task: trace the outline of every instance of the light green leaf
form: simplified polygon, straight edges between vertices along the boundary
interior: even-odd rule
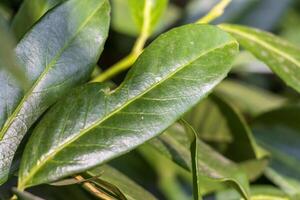
[[[148,31],[148,35],[150,35],[151,34],[158,23],[160,18],[164,13],[165,10],[168,3],[168,0],[128,0],[129,2],[130,10],[137,27],[139,31],[142,31],[143,26],[148,20],[150,25]]]
[[[96,178],[95,183],[99,185],[99,186],[103,185],[103,181],[105,181],[117,187],[125,196],[128,200],[146,199],[147,200],[155,200],[156,198],[151,194],[140,186],[125,175],[120,172],[112,167],[108,165],[102,165],[104,166],[97,167],[93,169],[86,172],[86,173],[92,177],[95,176],[99,175],[101,172],[101,176],[99,177],[99,181],[98,183]]]
[[[250,188],[251,190],[251,196],[250,200],[291,200],[291,198],[286,194],[277,188],[274,187],[269,185],[255,185]],[[243,200],[240,194],[233,190],[224,190],[226,191],[221,191],[216,193],[216,200],[225,200],[223,199],[230,200]]]
[[[17,40],[19,40],[24,36],[27,31],[29,31],[32,26],[49,10],[58,4],[67,0],[24,0],[20,8],[14,18],[12,24],[12,29],[16,36]]]
[[[289,106],[280,108],[263,114],[257,117],[253,125],[254,132],[256,137],[271,154],[272,158],[271,163],[271,169],[267,169],[266,174],[268,178],[280,187],[287,193],[293,196],[296,195],[300,195],[300,170],[298,166],[300,166],[300,144],[298,139],[300,132],[300,125],[297,119],[300,119],[300,108],[299,104],[294,106]]]
[[[168,4],[168,0],[113,0],[112,3],[113,12],[112,13],[112,24],[115,29],[122,32],[132,35],[137,35],[141,33],[145,23],[150,24],[146,31],[146,35],[151,35],[155,31],[158,26],[161,19],[164,14]],[[126,21],[126,23],[123,22]]]
[[[124,82],[116,90],[112,91],[104,84],[89,84],[78,89],[50,110],[36,128],[25,149],[21,164],[19,180],[19,188],[23,189],[38,184],[52,182],[72,174],[84,171],[121,155],[156,136],[172,124],[183,114],[209,93],[227,74],[231,67],[231,63],[237,51],[237,43],[230,35],[213,26],[192,24],[174,29],[162,35],[144,50],[126,77]]]
[[[24,68],[26,76],[29,78],[29,89],[25,92],[14,82],[12,78],[2,71],[0,73],[0,81],[1,85],[0,92],[0,131],[0,153],[0,183],[4,182],[7,177],[10,166],[16,150],[23,137],[32,125],[48,107],[54,103],[73,87],[87,81],[101,53],[108,33],[109,25],[109,5],[107,0],[89,0],[85,1],[77,0],[69,0],[68,2],[58,7],[47,14],[21,41],[17,46],[15,52],[20,63]]]
[[[249,51],[269,66],[273,72],[279,76],[285,83],[296,90],[296,91],[300,92],[300,49],[292,44],[269,33],[260,30],[237,25],[222,24],[219,27],[228,32],[232,34],[245,49]]]
[[[241,82],[229,80],[225,80],[220,84],[216,87],[215,91],[221,96],[229,101],[242,111],[248,114],[255,115],[262,113],[281,106],[287,101],[284,97],[271,93],[267,90],[262,89],[251,85],[247,85]]]

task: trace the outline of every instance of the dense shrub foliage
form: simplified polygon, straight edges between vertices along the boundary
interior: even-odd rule
[[[137,200],[163,199],[178,200],[193,199],[240,200],[300,200],[300,147],[298,142],[300,130],[300,108],[298,103],[300,87],[299,15],[297,11],[297,3],[292,1],[237,1],[223,0],[219,1],[117,0],[25,0],[21,1],[0,2],[0,188],[0,199],[72,199]],[[277,30],[277,35],[267,32]]]

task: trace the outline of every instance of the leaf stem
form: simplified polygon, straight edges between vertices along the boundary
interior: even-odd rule
[[[87,190],[89,191],[98,198],[104,200],[113,200],[112,198],[99,190],[92,184],[88,182],[84,182],[82,186]],[[85,181],[85,179],[81,176],[79,175],[74,178],[78,180],[79,181]]]
[[[91,82],[102,82],[107,80],[115,76],[116,75],[132,66],[136,60],[142,52],[146,42],[150,35],[151,19],[151,8],[153,3],[152,0],[146,0],[143,15],[143,23],[142,27],[141,32],[134,45],[130,54],[112,66],[107,70],[92,80]]]
[[[230,4],[231,0],[221,0],[221,2],[220,2],[212,8],[208,14],[201,18],[197,21],[196,22],[196,23],[203,24],[207,24],[211,22],[222,15],[223,14],[226,7]]]
[[[19,198],[15,195],[14,195],[9,199],[12,200],[17,200]]]

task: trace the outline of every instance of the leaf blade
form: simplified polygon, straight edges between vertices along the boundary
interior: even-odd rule
[[[45,118],[44,122],[37,127],[36,132],[29,142],[24,154],[21,166],[19,184],[21,188],[45,182],[53,181],[68,175],[82,171],[100,164],[129,151],[163,131],[191,106],[201,99],[218,83],[225,77],[229,70],[232,59],[237,50],[237,45],[234,39],[219,29],[208,25],[197,25],[193,24],[174,29],[161,36],[146,49],[137,61],[119,88],[111,92],[104,84],[90,84],[74,92],[71,98],[67,98],[59,105],[52,109]],[[37,149],[41,153],[34,155],[35,159],[29,158],[28,150],[42,139],[47,140],[43,148]],[[68,123],[64,125],[53,117],[61,110],[60,116],[63,116]],[[49,172],[59,168],[63,169],[62,173],[55,175]],[[175,85],[178,87],[177,93],[166,93]],[[223,58],[219,64],[210,61],[213,59],[221,57]],[[216,39],[208,43],[200,42],[212,37]],[[54,132],[50,134],[46,133],[50,124]],[[108,139],[107,135],[111,130],[114,134]],[[77,145],[82,151],[73,152]],[[76,108],[81,108],[86,110],[78,113]],[[41,155],[45,155],[40,162],[36,162]],[[69,116],[77,116],[76,119],[70,120]],[[185,49],[179,49],[178,45],[184,45]],[[175,103],[171,108],[167,101]],[[58,165],[62,159],[66,164]],[[203,72],[210,76],[203,78]],[[55,138],[62,138],[58,144]],[[61,133],[61,126],[66,127]],[[76,161],[68,163],[67,159]],[[191,79],[191,75],[199,79]],[[72,105],[68,106],[69,102],[73,101]],[[187,92],[186,85],[190,86]],[[168,44],[169,48],[163,48]],[[89,109],[92,104],[93,110]],[[152,107],[154,101],[156,106]],[[158,58],[153,61],[153,57]],[[148,119],[152,123],[147,123]]]
[[[253,54],[259,59],[266,63],[270,67],[272,71],[280,77],[287,85],[300,92],[300,59],[299,55],[300,49],[274,35],[260,30],[237,25],[223,24],[219,26],[224,30],[232,34],[238,40],[241,45]]]
[[[30,87],[26,92],[22,92],[16,84],[11,84],[14,86],[1,88],[1,94],[9,95],[10,104],[8,109],[6,103],[1,101],[0,107],[2,121],[0,134],[3,138],[0,142],[0,150],[1,154],[0,165],[0,179],[2,183],[7,177],[9,169],[15,152],[20,142],[30,127],[44,111],[71,88],[86,81],[91,73],[93,68],[99,57],[108,33],[109,16],[109,3],[105,0],[98,1],[94,0],[89,0],[83,5],[82,1],[75,0],[71,0],[48,13],[22,40],[17,46],[15,51],[20,63],[25,67],[25,73],[30,79]],[[12,80],[4,74],[0,74],[1,81],[9,85]],[[82,7],[86,8],[84,12],[78,12]],[[58,23],[52,27],[54,21]]]
[[[299,119],[299,113],[300,109],[299,105],[290,105],[284,107],[278,108],[260,115],[254,120],[253,127],[255,135],[258,140],[266,149],[270,151],[272,158],[270,166],[267,169],[265,173],[267,177],[287,193],[293,196],[299,196],[300,192],[299,188],[300,184],[299,168],[297,167],[300,163],[299,152],[299,139],[298,141],[300,127],[298,121],[294,119]]]
[[[136,183],[128,177],[119,171],[112,167],[108,165],[102,165],[104,166],[97,167],[93,169],[85,172],[91,176],[94,176],[102,172],[104,173],[99,177],[102,180],[106,181],[111,184],[115,185],[126,197],[129,200],[142,199],[142,198],[151,200],[155,200],[156,198],[150,193]]]

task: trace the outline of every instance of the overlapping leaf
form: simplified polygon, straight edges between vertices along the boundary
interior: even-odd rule
[[[285,83],[299,92],[300,92],[300,49],[286,41],[283,40],[269,33],[260,30],[237,25],[230,25],[224,24],[219,26],[224,30],[232,34],[244,48],[254,54],[257,58],[261,60],[269,66],[273,72],[277,74]]]
[[[19,188],[23,189],[27,187],[47,182],[51,182],[61,178],[90,168],[112,159],[127,152],[157,135],[177,120],[181,115],[207,95],[212,89],[217,84],[224,78],[230,69],[231,63],[237,50],[236,41],[228,34],[213,26],[193,24],[174,29],[162,35],[147,48],[136,62],[120,87],[111,92],[105,84],[90,84],[82,87],[71,94],[65,99],[51,109],[35,130],[24,152],[19,177]]]
[[[0,71],[0,80],[1,84],[0,93],[1,98],[0,105],[0,136],[2,140],[0,142],[0,183],[5,181],[15,152],[21,140],[30,127],[45,110],[73,87],[87,80],[103,48],[104,42],[108,34],[109,18],[109,5],[107,0],[91,0],[85,1],[75,0],[71,0],[66,3],[49,12],[22,40],[17,46],[15,52],[20,63],[24,68],[25,72],[30,82],[29,90],[23,92],[13,79],[4,72]]]
[[[232,106],[229,102],[217,95],[212,95],[209,99],[201,103],[185,116],[185,118],[195,129],[202,139],[217,144],[226,144],[225,149],[222,150],[226,156],[240,164],[246,171],[251,180],[257,178],[262,172],[266,166],[268,159],[267,153],[261,147],[257,145],[250,129],[241,115],[236,108]],[[236,151],[236,149],[240,149],[242,151]],[[216,124],[216,119],[219,123]],[[252,170],[254,168],[257,170]]]
[[[94,182],[99,186],[103,185],[104,180],[105,181],[110,184],[116,187],[125,195],[126,199],[131,200],[142,199],[151,200],[155,200],[156,198],[151,194],[140,186],[125,175],[120,172],[112,167],[108,165],[102,165],[104,166],[97,167],[93,169],[86,172],[86,173],[92,177],[101,174],[101,175],[97,181],[97,178]]]
[[[277,188],[274,187],[269,185],[255,185],[250,188],[251,192],[251,200],[291,200],[290,196],[286,194]],[[223,191],[217,192],[216,196],[216,200],[225,200],[223,199],[230,200],[242,200],[241,195],[235,191],[233,190],[227,190]]]
[[[199,136],[211,142],[225,144],[227,143],[227,149],[224,153],[236,161],[240,162],[239,167],[243,169],[247,174],[250,180],[256,179],[260,175],[261,175],[268,162],[268,157],[265,151],[260,148],[256,143],[249,128],[236,110],[220,97],[214,95],[212,96],[195,107],[185,116],[185,119],[189,121],[198,132]],[[191,165],[192,158],[189,154],[190,139],[185,130],[180,124],[176,123],[168,129],[160,136],[149,141],[148,145],[157,150],[162,154],[184,168],[190,171],[192,170]],[[213,187],[209,186],[207,181],[201,186],[202,193],[210,192],[220,187],[216,182]],[[204,151],[206,154],[198,160],[200,166],[209,165],[207,158],[212,156],[208,154],[208,150]],[[223,176],[229,179],[235,176],[229,173],[225,174],[223,172]],[[201,174],[208,176],[202,169]],[[243,154],[234,152],[237,149]],[[221,162],[216,166],[222,166]],[[216,120],[218,121],[218,125],[215,124]],[[226,168],[227,164],[222,167]],[[238,167],[230,167],[234,169]]]
[[[276,184],[280,186],[284,190],[288,193],[292,195],[296,195],[300,196],[300,175],[299,177],[300,170],[298,166],[300,165],[300,146],[298,138],[300,133],[300,126],[297,119],[299,119],[300,115],[300,106],[289,106],[271,111],[263,114],[257,117],[253,126],[255,135],[263,145],[267,149],[271,152],[272,157],[271,168],[266,171],[267,176]]]
[[[220,96],[227,99],[238,108],[245,113],[255,115],[262,113],[283,105],[287,101],[284,97],[271,93],[268,91],[251,85],[247,85],[241,82],[233,81],[229,80],[225,80],[220,84],[216,88],[215,90],[218,94]]]
[[[58,4],[67,0],[24,0],[20,8],[14,18],[12,24],[12,29],[14,32],[17,39],[20,40],[31,27],[49,10]]]
[[[231,183],[236,186],[241,195],[247,199],[249,199],[249,183],[247,179],[247,175],[233,163],[229,160],[224,157],[200,140],[198,133],[188,124],[185,124],[187,131],[194,135],[194,139],[191,145],[192,167],[194,187],[194,200],[201,200],[201,192],[203,184],[203,179],[207,181],[214,181],[227,182]]]

